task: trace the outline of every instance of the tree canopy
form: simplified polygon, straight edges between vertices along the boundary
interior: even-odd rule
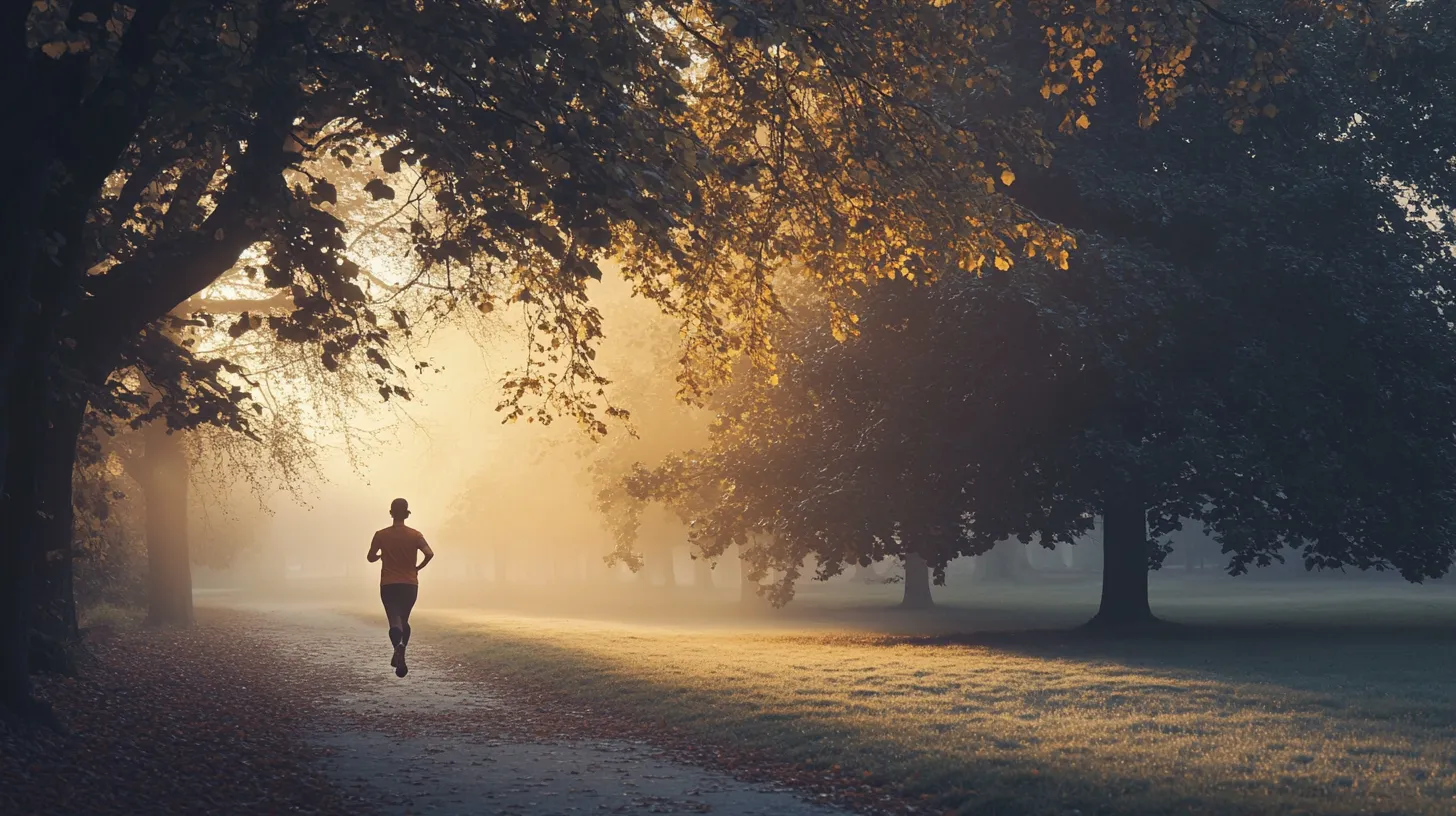
[[[1234,135],[1217,105],[1188,100],[1149,131],[1121,118],[1054,144],[1055,164],[1021,176],[1014,191],[1021,204],[1069,228],[1078,242],[1069,271],[1033,261],[1006,275],[944,280],[935,288],[868,286],[860,307],[858,337],[840,345],[813,328],[790,335],[791,366],[757,382],[723,410],[711,445],[638,475],[639,494],[673,501],[683,495],[716,497],[696,515],[698,535],[710,552],[770,531],[756,558],[786,575],[776,597],[786,601],[805,556],[814,555],[825,578],[847,564],[912,551],[938,567],[959,555],[981,553],[1005,536],[1073,543],[1098,514],[1107,520],[1103,622],[1126,623],[1148,618],[1146,570],[1161,563],[1163,539],[1188,519],[1206,526],[1222,544],[1235,574],[1295,549],[1309,568],[1394,569],[1413,581],[1445,574],[1452,562],[1455,337],[1446,313],[1453,269],[1448,208],[1453,133],[1438,106],[1450,80],[1450,31],[1434,24],[1449,8],[1410,9],[1405,29],[1418,32],[1375,73],[1402,77],[1388,88],[1362,74],[1342,32],[1310,44],[1308,82],[1285,93],[1278,120]],[[1029,95],[1039,80],[1012,60],[1006,73]],[[1137,105],[1128,95],[1109,94],[1103,106]],[[1412,113],[1430,126],[1418,136],[1406,125]]]
[[[603,257],[619,257],[639,290],[685,322],[696,361],[689,388],[707,387],[734,353],[767,354],[773,273],[788,264],[803,267],[832,292],[873,276],[1005,267],[1024,255],[1064,263],[1071,236],[1003,194],[1020,168],[1050,161],[1042,120],[1012,94],[994,48],[1014,32],[1036,31],[1049,56],[1037,79],[1060,124],[1075,130],[1101,92],[1102,58],[1127,65],[1138,117],[1148,122],[1186,93],[1217,90],[1244,104],[1258,104],[1291,73],[1288,44],[1307,23],[1369,12],[1320,3],[1222,12],[1183,3],[971,6],[929,3],[284,3],[140,3],[134,13],[106,4],[35,4],[29,23],[36,77],[117,88],[112,94],[88,94],[68,120],[44,119],[68,182],[53,192],[66,258],[85,293],[60,336],[104,358],[236,265],[251,266],[294,307],[259,324],[292,339],[323,338],[325,357],[386,342],[390,332],[368,301],[358,258],[345,239],[361,227],[337,209],[342,195],[397,202],[386,223],[412,250],[415,283],[487,309],[509,300],[526,304],[540,337],[514,385],[517,399],[539,398],[590,416],[598,404],[591,358],[601,321],[585,292]]]

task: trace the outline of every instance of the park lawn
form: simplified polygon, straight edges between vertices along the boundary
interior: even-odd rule
[[[1456,650],[1448,630],[1376,629],[1218,630],[1190,638],[1110,640],[1049,632],[918,639],[897,635],[774,628],[674,627],[472,610],[438,610],[421,614],[415,628],[443,647],[527,687],[550,689],[581,705],[666,725],[706,743],[770,752],[776,758],[890,783],[931,812],[1018,814],[1314,813],[1456,813]]]

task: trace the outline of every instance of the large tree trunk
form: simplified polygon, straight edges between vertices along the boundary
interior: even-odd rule
[[[34,628],[53,643],[68,648],[80,641],[74,590],[74,527],[73,482],[78,440],[85,414],[85,403],[75,402],[57,406],[42,443],[38,491],[39,512],[37,523],[38,537],[36,543],[41,555],[36,583]]]
[[[934,606],[930,588],[930,569],[924,558],[916,553],[912,552],[903,555],[904,577],[904,593],[901,607],[919,610]]]
[[[154,625],[190,625],[193,621],[192,591],[187,531],[188,466],[186,453],[177,434],[169,433],[163,422],[151,423],[145,430],[145,452],[143,490],[145,494],[146,532],[149,576],[149,609],[147,623]]]
[[[26,308],[31,301],[29,271],[33,262],[26,259],[9,256],[3,265],[5,269],[0,275],[0,290],[5,293],[0,299],[0,497],[5,494],[9,469],[3,465],[9,460],[14,426],[18,419],[12,410],[20,380],[22,340],[27,332]],[[8,247],[13,243],[7,234],[4,245]],[[3,217],[8,221],[10,217],[8,213]]]
[[[6,188],[0,202],[0,400],[0,576],[0,709],[32,719],[50,719],[46,709],[30,698],[29,660],[32,590],[42,552],[36,521],[41,499],[41,448],[48,429],[46,413],[57,327],[64,313],[76,311],[86,270],[84,234],[92,201],[147,115],[156,77],[151,65],[159,39],[155,35],[169,9],[168,3],[140,3],[126,30],[124,42],[99,85],[91,82],[91,71],[77,70],[80,56],[38,60],[28,42],[29,3],[10,3],[0,18],[0,59],[6,74],[0,90],[18,142],[3,154]],[[159,284],[154,279],[134,285],[127,294],[152,291]],[[52,257],[45,249],[57,246],[60,250]],[[282,145],[281,135],[270,144]]]
[[[33,698],[30,678],[33,610],[33,583],[39,559],[37,538],[38,481],[45,428],[46,367],[40,354],[20,365],[11,395],[12,440],[4,466],[7,473],[5,490],[0,495],[0,592],[0,715],[24,722],[53,722],[48,706]]]
[[[31,128],[30,116],[44,114],[28,105],[44,98],[44,89],[28,87],[32,98],[17,111],[22,133],[40,137],[41,142],[6,152],[39,169],[25,168],[5,194],[5,250],[0,332],[0,390],[7,402],[0,410],[0,442],[5,454],[0,501],[0,638],[0,711],[23,721],[55,724],[48,707],[32,698],[29,672],[36,667],[32,649],[43,642],[33,636],[35,586],[44,553],[40,545],[42,478],[52,399],[56,329],[64,308],[80,290],[67,262],[76,256],[84,224],[85,206],[78,209],[68,187],[51,177],[48,158],[53,154],[43,128]],[[55,258],[38,251],[42,241],[60,237],[61,250]],[[19,45],[7,29],[7,41],[0,44],[8,57]],[[5,83],[32,86],[36,83],[16,75]]]
[[[36,702],[31,694],[29,653],[32,587],[35,559],[29,520],[34,518],[34,483],[26,474],[33,474],[39,457],[38,437],[33,433],[37,424],[32,414],[38,413],[39,404],[26,405],[29,390],[22,381],[13,391],[14,409],[11,415],[16,431],[5,462],[6,490],[0,494],[0,553],[0,603],[4,611],[0,616],[0,689],[0,705],[6,715],[26,719],[33,713]]]
[[[1101,627],[1126,627],[1149,623],[1155,620],[1150,610],[1148,589],[1149,557],[1145,507],[1134,491],[1125,488],[1112,491],[1105,501],[1103,542],[1104,556],[1102,592],[1099,611],[1090,624]]]
[[[57,142],[50,138],[48,108],[56,102],[50,88],[35,77],[34,52],[28,41],[29,4],[11,3],[0,16],[0,62],[5,74],[0,86],[0,101],[15,125],[9,136],[20,141],[0,153],[0,167],[7,182],[0,203],[0,323],[0,498],[6,495],[12,442],[19,444],[23,433],[21,409],[26,385],[28,345],[36,316],[33,312],[33,295],[44,242],[39,226],[39,202],[44,199]],[[3,540],[0,553],[0,582],[16,581],[15,563],[11,563],[13,541]],[[7,590],[4,602],[9,608],[11,595]],[[7,620],[5,629],[13,628]]]

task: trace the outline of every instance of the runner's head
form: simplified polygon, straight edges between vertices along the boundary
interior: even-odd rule
[[[410,516],[410,512],[407,500],[403,498],[397,498],[392,501],[390,508],[390,515],[396,521],[401,522]]]

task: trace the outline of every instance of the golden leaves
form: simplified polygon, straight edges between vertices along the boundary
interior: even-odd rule
[[[56,40],[43,44],[40,49],[45,56],[54,59],[58,59],[68,54],[76,54],[85,52],[90,50],[90,42],[83,38],[72,38],[65,40]]]
[[[1109,47],[1130,53],[1135,63],[1140,101],[1139,124],[1147,128],[1158,122],[1161,111],[1191,93],[1221,95],[1234,112],[1230,124],[1268,116],[1270,89],[1287,81],[1294,71],[1290,47],[1295,37],[1311,25],[1341,23],[1372,29],[1379,28],[1368,4],[1323,0],[1293,0],[1239,8],[1238,13],[1211,10],[1213,4],[1176,4],[1160,0],[1096,0],[1095,4],[1076,3],[1033,7],[1033,13],[1040,17],[1047,54],[1040,91],[1042,98],[1067,107],[1059,129],[1071,133],[1082,127],[1080,115],[1096,104],[1097,90],[1092,82],[1105,67],[1098,53]],[[1237,26],[1221,19],[1218,25],[1208,25],[1211,15],[1233,15]],[[1399,36],[1390,31],[1374,33],[1370,36]]]
[[[870,0],[761,4],[749,12],[709,3],[672,4],[681,19],[655,29],[635,12],[594,17],[593,42],[609,43],[634,25],[642,29],[620,39],[630,58],[597,70],[604,98],[619,93],[628,113],[611,127],[630,157],[646,157],[642,168],[622,159],[606,165],[611,184],[623,187],[603,208],[613,229],[610,249],[634,287],[684,324],[685,361],[694,371],[684,388],[699,395],[743,360],[771,366],[777,286],[803,286],[816,301],[830,304],[836,340],[852,336],[857,316],[831,304],[849,300],[871,280],[894,277],[925,284],[958,269],[979,274],[988,266],[1007,272],[1021,256],[1069,269],[1071,236],[1022,212],[1005,192],[1018,177],[995,143],[1013,140],[1025,152],[1016,159],[1044,167],[1052,159],[1045,135],[1020,121],[965,122],[946,115],[945,96],[1008,92],[1012,83],[992,63],[1000,58],[985,45],[1030,14],[1046,50],[1039,91],[1070,134],[1088,129],[1106,69],[1102,55],[1127,54],[1136,62],[1126,91],[1140,99],[1139,122],[1147,127],[1188,92],[1222,92],[1238,66],[1251,65],[1243,87],[1223,99],[1238,109],[1232,127],[1276,111],[1269,96],[1290,71],[1274,38],[1252,43],[1203,25],[1203,6],[1155,0],[1101,0],[1064,4],[881,3]],[[539,141],[532,127],[517,137],[531,167],[548,177],[576,177],[580,164]],[[547,75],[564,70],[554,58],[534,61]],[[661,93],[630,96],[666,77]],[[1209,54],[1234,55],[1211,67]],[[647,58],[633,49],[650,42]]]

